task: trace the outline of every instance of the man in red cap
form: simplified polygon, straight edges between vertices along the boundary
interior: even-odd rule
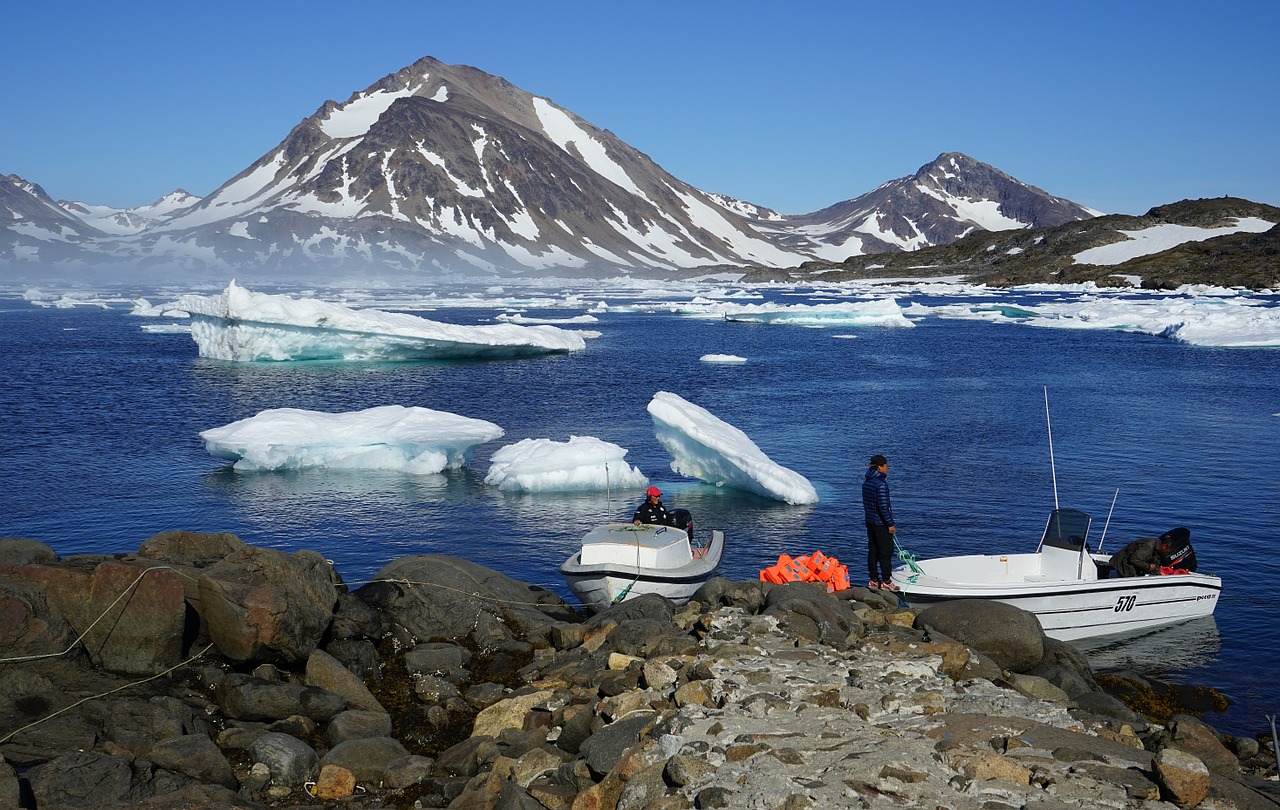
[[[647,489],[645,501],[638,507],[633,516],[633,524],[671,525],[670,515],[660,500],[662,493],[656,486],[651,486]]]

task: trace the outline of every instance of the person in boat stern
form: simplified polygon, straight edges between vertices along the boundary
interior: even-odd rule
[[[879,587],[895,591],[899,590],[892,582],[893,536],[896,530],[887,481],[888,465],[886,456],[876,454],[871,457],[862,486],[862,497],[868,537],[868,555],[869,587]]]
[[[671,515],[660,500],[662,493],[656,486],[650,486],[646,491],[645,501],[637,508],[633,516],[633,524],[671,525]]]
[[[1152,575],[1161,573],[1161,569],[1185,570],[1193,573],[1197,567],[1196,557],[1189,540],[1190,530],[1184,527],[1178,527],[1162,534],[1159,538],[1145,537],[1131,542],[1111,558],[1110,565],[1120,577]]]

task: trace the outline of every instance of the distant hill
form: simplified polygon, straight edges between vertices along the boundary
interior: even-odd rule
[[[480,70],[425,58],[348,97],[346,103],[326,102],[271,150],[202,200],[180,190],[146,207],[118,209],[81,202],[54,203],[34,184],[10,175],[0,198],[0,262],[17,269],[132,267],[159,274],[179,271],[212,279],[297,276],[309,279],[324,271],[414,278],[584,276],[685,277],[718,265],[786,268],[811,260],[839,261],[854,255],[918,250],[980,231],[1022,230],[1087,219],[1098,213],[1023,183],[964,154],[945,153],[912,174],[811,214],[785,215],[755,204],[700,190],[669,174],[640,151],[571,112]]]
[[[1141,216],[1110,215],[1051,227],[1001,232],[975,232],[952,243],[911,252],[852,257],[842,262],[809,261],[789,270],[757,267],[747,273],[747,280],[836,281],[875,278],[916,278],[958,276],[969,282],[1000,286],[1040,283],[1073,284],[1091,282],[1103,287],[1130,286],[1138,279],[1144,288],[1171,289],[1188,283],[1255,289],[1280,289],[1280,208],[1236,198],[1225,197],[1184,201],[1157,207]]]

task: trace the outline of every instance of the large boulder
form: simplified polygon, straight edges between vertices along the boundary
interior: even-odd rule
[[[999,667],[1015,672],[1025,672],[1037,666],[1044,657],[1046,638],[1038,619],[1034,614],[1004,603],[986,600],[957,600],[931,606],[919,613],[914,622],[915,628],[927,630],[934,629],[949,637],[965,644],[993,660]]]
[[[228,533],[203,533],[177,530],[159,533],[145,540],[140,547],[139,556],[148,559],[199,568],[209,566],[246,547],[245,543],[236,535]]]
[[[33,539],[18,537],[2,537],[0,541],[0,568],[7,566],[19,566],[31,564],[49,564],[57,562],[59,558],[52,548],[42,542]]]
[[[556,621],[572,620],[574,615],[573,609],[552,592],[544,588],[518,581],[473,562],[445,555],[415,555],[395,560],[375,574],[373,581],[356,592],[364,601],[388,613],[394,622],[407,630],[418,640],[457,640],[470,637],[482,646],[495,646],[545,628]]]
[[[77,634],[83,634],[82,644],[94,663],[111,672],[128,675],[153,675],[182,661],[187,617],[182,575],[170,568],[153,566],[135,558],[116,559],[93,556],[71,558],[55,565],[28,565],[11,572],[11,576],[39,584],[50,603],[55,606]]]
[[[225,656],[239,662],[277,661],[292,662],[304,660],[316,648],[331,622],[338,599],[334,573],[330,564],[318,553],[305,550],[289,554],[271,549],[244,547],[202,571],[199,576],[199,610],[211,639]]]

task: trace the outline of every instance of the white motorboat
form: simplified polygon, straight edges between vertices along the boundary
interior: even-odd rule
[[[582,547],[560,566],[560,571],[570,588],[584,605],[599,610],[643,594],[659,594],[678,604],[685,604],[702,584],[716,573],[725,545],[723,531],[710,531],[702,545],[693,541],[693,531],[673,526],[623,523],[611,523],[595,527],[583,537]]]
[[[1053,509],[1039,547],[1034,553],[951,556],[910,562],[895,569],[892,579],[906,602],[915,608],[957,599],[987,599],[1008,603],[1036,614],[1047,636],[1066,641],[1110,635],[1132,633],[1212,615],[1223,585],[1219,577],[1198,573],[1129,577],[1111,577],[1110,555],[1088,552],[1087,540],[1090,516],[1077,510]]]

